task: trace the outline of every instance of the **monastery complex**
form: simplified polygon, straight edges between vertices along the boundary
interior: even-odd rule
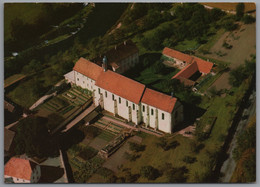
[[[81,58],[77,61],[72,71],[64,75],[66,80],[73,85],[77,85],[85,89],[90,90],[93,94],[93,101],[96,106],[100,105],[102,109],[121,117],[125,119],[129,122],[135,125],[144,124],[145,127],[168,133],[172,133],[177,125],[181,124],[183,120],[183,107],[177,98],[159,92],[146,87],[145,85],[121,75],[121,74],[129,69],[139,62],[138,49],[133,42],[127,41],[106,53],[103,58],[97,58],[91,61]],[[172,78],[178,79],[186,85],[194,85],[195,82],[189,79],[192,75],[198,71],[204,75],[210,73],[213,63],[205,61],[196,57],[190,56],[168,48],[163,49],[163,54],[168,60],[183,69]]]

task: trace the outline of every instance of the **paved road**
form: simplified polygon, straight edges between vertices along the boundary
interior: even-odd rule
[[[236,139],[238,135],[242,132],[248,123],[250,118],[256,114],[256,101],[255,92],[251,95],[253,95],[253,99],[248,109],[246,109],[243,111],[248,110],[249,112],[249,117],[246,119],[241,119],[241,121],[239,123],[233,138],[230,145],[228,152],[229,157],[223,164],[220,172],[224,174],[220,179],[220,182],[230,182],[230,180],[236,167],[236,163],[234,159],[233,158],[233,150],[235,149],[236,145]]]

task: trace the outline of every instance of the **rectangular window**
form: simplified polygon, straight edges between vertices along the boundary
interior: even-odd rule
[[[85,83],[83,80],[83,85]]]
[[[98,88],[98,92],[100,95],[100,88]]]
[[[128,101],[126,101],[126,105],[128,108]]]
[[[162,113],[162,120],[164,120],[164,113]]]
[[[115,97],[114,99],[114,94],[112,94],[112,99],[114,102]]]
[[[151,110],[151,115],[153,115],[153,111],[154,112],[152,108]]]
[[[135,110],[135,104],[133,104],[133,110]]]
[[[107,99],[107,91],[105,91],[105,96]]]
[[[79,81],[79,78],[77,78],[77,81]]]
[[[119,102],[121,105],[121,98],[119,96]]]
[[[143,112],[145,112],[145,106],[143,104]]]

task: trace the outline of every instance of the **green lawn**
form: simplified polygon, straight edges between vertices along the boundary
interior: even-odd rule
[[[185,40],[181,42],[179,42],[177,46],[173,47],[177,50],[180,51],[192,51],[197,49],[200,45],[195,39],[193,40]]]
[[[156,142],[158,141],[158,137],[146,134],[140,133],[139,134],[143,139],[143,144],[146,145],[145,151],[141,153],[141,157],[134,162],[128,161],[123,165],[123,168],[131,168],[131,173],[136,174],[140,173],[140,167],[150,165],[162,171],[163,171],[162,166],[168,163],[171,163],[173,167],[178,167],[185,166],[189,170],[188,175],[187,182],[198,182],[202,181],[204,177],[211,173],[212,166],[214,162],[213,160],[214,156],[221,148],[225,140],[229,128],[230,128],[232,121],[237,109],[238,104],[248,87],[248,82],[244,82],[239,88],[233,88],[234,92],[234,95],[228,95],[225,97],[221,97],[217,96],[212,98],[203,97],[200,107],[207,109],[203,116],[200,119],[202,126],[206,126],[212,119],[210,118],[216,115],[217,119],[210,135],[208,139],[200,143],[204,144],[204,146],[197,154],[191,149],[195,146],[192,143],[196,141],[180,135],[175,136],[170,134],[169,138],[177,141],[181,144],[176,148],[165,151],[161,148],[156,146]],[[163,175],[154,180],[149,181],[145,178],[140,177],[136,182],[166,182],[167,178],[163,173]],[[196,157],[197,161],[191,164],[187,164],[182,159],[186,156]],[[121,170],[117,175],[122,177],[125,173]]]

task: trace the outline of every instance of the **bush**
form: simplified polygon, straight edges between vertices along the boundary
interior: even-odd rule
[[[167,141],[166,138],[162,137],[158,140],[160,141],[156,143],[157,146],[162,148],[164,151],[168,151],[170,149],[174,149],[178,146],[180,145],[178,141],[174,140]]]
[[[183,160],[185,163],[191,164],[197,161],[198,160],[194,157],[189,156],[185,156]]]
[[[87,147],[83,148],[83,150],[79,153],[79,157],[80,157],[85,160],[88,160],[94,157],[98,152],[97,150],[91,147]]]
[[[160,176],[159,170],[151,166],[143,166],[142,168],[141,166],[140,172],[141,176],[148,179],[149,180],[154,180]]]
[[[226,19],[228,20],[223,21],[222,25],[224,29],[228,31],[232,31],[236,29],[237,28],[237,24],[234,23],[234,20],[230,19]]]
[[[130,146],[130,150],[137,152],[139,152],[144,151],[146,146],[144,145],[139,144],[131,142],[128,142]]]
[[[245,24],[249,24],[254,23],[256,19],[252,16],[250,15],[245,15],[242,19],[242,20]]]
[[[138,154],[131,154],[127,152],[126,153],[125,151],[124,156],[126,159],[132,161],[130,162],[134,161],[142,155]]]

